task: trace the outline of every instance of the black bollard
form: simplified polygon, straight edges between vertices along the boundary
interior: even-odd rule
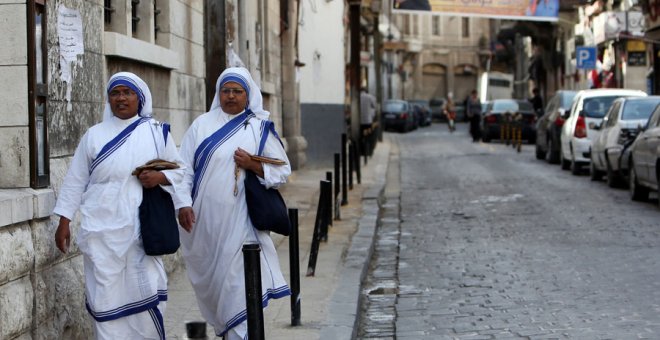
[[[327,223],[331,226],[333,225],[332,210],[333,212],[332,197],[333,197],[332,192],[332,187],[333,179],[332,172],[328,171],[327,173],[326,171],[326,181],[330,183],[330,189],[327,191],[329,192],[326,205],[326,209],[328,220],[327,218]]]
[[[330,192],[330,182],[326,181],[320,181],[320,190],[319,203],[320,209],[318,209],[320,217],[320,240],[327,242],[328,238],[328,223],[327,218],[329,215],[327,211],[327,197]]]
[[[340,216],[338,196],[340,191],[340,154],[336,153],[334,155],[334,191],[333,200],[334,210],[335,214],[334,219],[339,220]]]
[[[316,263],[321,239],[323,238],[322,228],[323,222],[324,207],[323,202],[323,188],[320,184],[321,189],[319,192],[319,200],[317,206],[317,210],[314,227],[311,247],[310,248],[310,252],[307,272],[305,276],[314,276]]]
[[[264,319],[262,305],[262,290],[261,281],[260,258],[260,248],[259,244],[244,244],[243,246],[245,285],[246,303],[248,338],[252,340],[265,340],[264,325]]]
[[[202,321],[190,321],[185,323],[186,335],[186,340],[207,340],[206,326],[206,322]]]
[[[342,133],[341,149],[341,153],[342,179],[342,188],[341,192],[342,194],[342,198],[341,205],[345,205],[348,204],[348,198],[347,191],[348,193],[347,180],[348,175],[347,172],[347,157],[346,153],[347,143],[347,135]]]
[[[299,250],[298,225],[298,209],[288,209],[288,213],[291,226],[291,232],[289,236],[290,268],[291,305],[291,326],[297,326],[301,325],[301,309],[300,286]]]
[[[349,171],[348,178],[348,182],[349,190],[353,190],[353,175],[355,162],[354,159],[355,155],[353,145],[352,143],[349,143],[348,148],[348,169],[349,167],[348,173]]]

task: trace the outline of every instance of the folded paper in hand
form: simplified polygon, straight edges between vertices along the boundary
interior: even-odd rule
[[[254,155],[250,155],[250,159],[264,163],[276,165],[284,165],[287,163],[284,161],[279,159],[262,156]]]
[[[164,170],[180,168],[178,164],[174,162],[167,161],[160,159],[154,159],[136,168],[132,173],[132,175],[138,176],[142,171],[147,170],[155,170],[157,171]]]

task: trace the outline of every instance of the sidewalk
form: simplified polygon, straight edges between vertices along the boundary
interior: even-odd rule
[[[348,192],[348,204],[341,207],[341,221],[335,220],[329,229],[327,242],[321,242],[314,277],[306,277],[319,191],[319,182],[326,178],[326,172],[333,169],[303,169],[294,172],[285,186],[280,190],[289,208],[297,208],[299,212],[299,234],[301,326],[291,327],[290,297],[271,301],[264,311],[265,329],[265,338],[269,340],[314,339],[340,340],[352,338],[356,322],[361,280],[366,272],[371,252],[378,211],[378,198],[384,186],[390,150],[390,143],[385,135],[383,142],[378,144],[366,167],[361,158],[361,185],[354,176],[354,188]],[[168,339],[185,339],[185,321],[203,321],[184,269],[171,273],[169,280],[169,294],[165,316],[166,335]],[[289,283],[289,239],[280,235],[272,234],[273,240],[277,248],[280,264],[285,278]],[[208,339],[214,339],[213,329],[207,325]]]

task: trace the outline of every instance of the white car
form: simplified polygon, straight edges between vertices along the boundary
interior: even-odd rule
[[[597,137],[598,131],[593,128],[599,124],[615,99],[622,97],[644,97],[648,95],[644,92],[639,90],[619,89],[592,89],[580,91],[575,97],[569,111],[566,115],[566,119],[561,131],[560,142],[560,153],[562,169],[568,170],[570,168],[572,174],[576,175],[580,174],[581,167],[589,164],[591,159],[590,155],[592,140]]]
[[[622,169],[627,169],[627,165],[621,163],[622,152],[631,145],[639,129],[644,126],[655,109],[660,103],[660,96],[651,96],[647,97],[632,97],[616,99],[601,123],[594,128],[600,132],[597,138],[593,140],[591,156],[591,180],[599,180],[603,175],[607,175],[607,182],[610,187],[614,187],[621,183],[625,174]]]

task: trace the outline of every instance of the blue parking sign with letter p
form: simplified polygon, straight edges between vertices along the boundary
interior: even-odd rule
[[[586,47],[582,46],[576,48],[576,67],[579,69],[596,69],[596,64],[597,54],[596,47]]]

